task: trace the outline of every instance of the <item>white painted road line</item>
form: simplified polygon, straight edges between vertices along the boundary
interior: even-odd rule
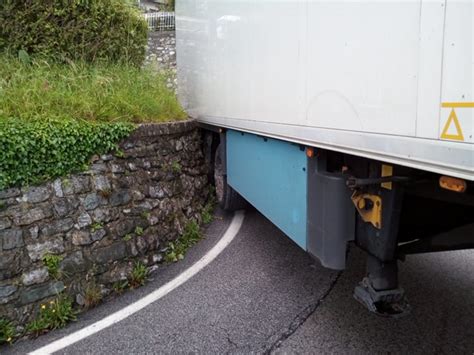
[[[238,233],[243,223],[245,214],[244,211],[237,211],[234,216],[230,225],[223,236],[216,245],[197,262],[181,274],[158,289],[137,301],[118,311],[88,326],[55,341],[30,353],[31,355],[50,354],[65,348],[100,331],[121,321],[141,310],[147,306],[163,297],[190,279],[215,259],[232,241]]]

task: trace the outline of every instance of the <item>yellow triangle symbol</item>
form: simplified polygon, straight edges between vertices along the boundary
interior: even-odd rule
[[[442,132],[441,137],[443,139],[449,139],[453,140],[464,141],[464,138],[461,127],[458,120],[457,116],[453,108],[446,123]],[[449,134],[448,131],[453,122],[455,126],[457,134]]]

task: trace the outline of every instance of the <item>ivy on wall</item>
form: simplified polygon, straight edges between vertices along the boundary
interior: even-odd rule
[[[94,154],[99,154],[116,149],[117,142],[129,135],[134,126],[129,123],[99,123],[77,120],[58,120],[60,119],[23,121],[13,118],[1,118],[0,123],[0,190],[13,186],[36,184],[46,180],[84,169],[90,158]]]

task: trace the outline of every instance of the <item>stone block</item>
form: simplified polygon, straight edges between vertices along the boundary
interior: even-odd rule
[[[98,207],[100,203],[100,197],[95,193],[88,193],[90,194],[86,195],[82,202],[83,205],[86,210],[92,210]]]
[[[28,286],[45,282],[49,277],[48,269],[45,267],[37,269],[24,273],[22,276],[22,281],[23,285]]]
[[[21,191],[17,188],[9,188],[11,189],[1,190],[0,191],[0,199],[6,199],[16,197],[20,195],[21,193]]]
[[[11,222],[8,218],[4,217],[6,218],[0,218],[0,231],[8,228],[11,227]]]
[[[87,212],[83,212],[85,213],[80,214],[77,220],[77,224],[78,228],[83,228],[92,224],[92,220],[90,216]]]
[[[5,270],[9,269],[14,268],[16,264],[20,264],[19,263],[15,263],[16,258],[17,260],[18,252],[14,251],[0,251],[0,270]]]
[[[108,225],[109,230],[111,235],[115,237],[122,237],[129,233],[131,233],[135,228],[136,224],[134,220],[132,219],[122,219]]]
[[[78,199],[77,199],[73,197],[67,197],[69,198],[65,198],[57,199],[53,200],[53,206],[55,211],[59,217],[63,217],[70,214],[76,210],[79,204]]]
[[[165,190],[160,186],[150,186],[149,189],[149,193],[150,197],[155,198],[161,199],[165,197],[166,195]]]
[[[37,239],[39,234],[39,228],[38,226],[34,226],[28,229],[29,234],[32,239]]]
[[[128,264],[118,265],[114,268],[100,275],[99,282],[106,284],[115,283],[113,282],[123,281],[127,280],[128,277],[132,271],[133,266],[127,263]]]
[[[141,192],[138,190],[132,190],[131,194],[134,201],[143,201],[141,200],[145,199],[145,195]]]
[[[13,217],[15,224],[21,226],[28,225],[33,223],[47,218],[51,216],[51,210],[46,208],[36,207],[31,209],[24,213],[21,211],[17,211]]]
[[[80,272],[84,272],[87,268],[87,264],[85,260],[84,259],[82,251],[76,251],[65,258],[61,263],[60,267],[62,271],[68,275],[71,275]]]
[[[20,229],[9,229],[1,231],[0,232],[0,245],[3,250],[8,250],[21,247],[24,245],[23,236],[23,231]]]
[[[56,234],[63,233],[69,231],[74,225],[74,221],[70,218],[64,218],[66,219],[61,219],[54,221],[43,227],[41,231],[42,235],[47,236],[52,236]]]
[[[94,262],[103,264],[106,263],[122,259],[127,256],[127,252],[126,245],[123,243],[119,242],[106,247],[101,248],[94,250],[91,257]]]
[[[102,173],[107,171],[107,167],[106,164],[102,163],[96,163],[91,166],[91,170],[97,173]]]
[[[102,208],[98,208],[91,212],[94,221],[99,222],[109,222],[114,219],[117,219],[118,215],[118,211],[115,209],[108,207],[104,207]]]
[[[98,241],[103,239],[107,233],[106,233],[105,229],[100,229],[91,233],[91,237],[92,241]]]
[[[27,188],[24,192],[22,200],[29,203],[37,203],[45,201],[50,197],[51,193],[48,187],[46,186],[40,186],[36,187],[33,187]]]
[[[110,183],[107,177],[105,176],[100,175],[98,176],[93,177],[93,183],[96,190],[103,191],[110,191],[111,187]]]
[[[86,231],[74,230],[71,235],[72,237],[72,242],[73,244],[78,246],[83,245],[88,245],[92,243],[93,241],[89,232]]]
[[[55,281],[57,282],[52,282],[44,285],[34,286],[23,289],[20,296],[20,304],[23,305],[38,301],[47,297],[53,296],[58,294],[64,290],[64,283],[61,281]]]
[[[14,285],[7,285],[3,286],[0,286],[0,304],[4,304],[9,302],[12,298],[11,296],[17,291],[18,287]]]
[[[118,191],[114,191],[109,198],[109,201],[112,206],[116,206],[123,205],[127,203],[131,200],[131,196],[127,190],[120,190]]]
[[[57,179],[52,183],[52,187],[54,191],[55,196],[58,197],[62,198],[64,195],[62,188],[61,180],[60,179]]]
[[[60,254],[65,251],[63,238],[59,237],[55,237],[44,242],[27,245],[27,249],[29,257],[33,261],[37,261],[42,259],[44,255],[49,254]]]
[[[105,154],[100,156],[101,160],[105,161],[109,161],[113,159],[113,155],[109,154]]]
[[[91,186],[90,185],[90,178],[87,176],[74,176],[71,178],[72,186],[73,184],[74,193],[78,194],[80,193],[84,193],[90,191]]]
[[[126,172],[125,171],[125,170],[123,166],[119,164],[111,164],[111,170],[114,174],[118,174]]]

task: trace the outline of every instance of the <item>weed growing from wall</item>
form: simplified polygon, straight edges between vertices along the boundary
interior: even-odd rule
[[[76,312],[73,308],[72,304],[73,304],[72,300],[67,296],[63,295],[59,295],[57,298],[47,303],[41,305],[37,318],[28,324],[26,328],[28,334],[35,336],[38,336],[51,330],[58,329],[64,327],[67,323],[76,319]]]
[[[42,259],[43,263],[46,267],[50,276],[55,279],[59,279],[61,275],[60,267],[60,263],[63,259],[63,257],[57,255],[47,254],[45,255],[44,255]]]
[[[16,331],[14,325],[9,321],[3,318],[0,318],[0,345],[4,344],[5,343],[12,344],[16,336]]]
[[[183,259],[188,249],[202,239],[202,236],[199,225],[194,221],[190,221],[186,226],[183,235],[175,241],[168,244],[168,249],[165,258],[165,262],[176,262]]]

